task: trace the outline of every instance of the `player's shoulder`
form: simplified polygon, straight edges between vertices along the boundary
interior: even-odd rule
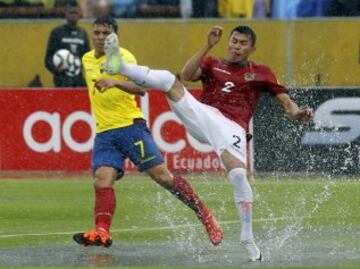
[[[206,58],[205,56],[204,62],[211,63],[221,63],[223,60],[220,58],[213,56],[207,56]]]
[[[87,52],[83,55],[83,58],[88,58],[86,59],[95,58],[95,50],[93,50],[95,49],[91,50]]]
[[[85,28],[82,27],[77,25],[76,27],[78,31],[87,33],[85,29]]]
[[[273,72],[269,66],[262,64],[254,62],[250,62],[250,63],[254,69],[258,71],[258,72],[267,73],[271,72],[271,73]]]
[[[84,62],[88,62],[93,60],[94,58],[95,60],[95,51],[93,48],[93,50],[86,52],[82,57],[82,61]]]
[[[202,65],[202,69],[213,68],[222,65],[224,62],[224,60],[220,58],[213,56],[208,56],[203,60]]]
[[[130,56],[134,57],[134,56],[129,50],[122,47],[120,47],[120,53],[124,56]]]
[[[56,33],[63,33],[61,32],[65,31],[65,25],[60,25],[55,27],[54,27],[51,32],[54,33],[58,34]]]
[[[137,64],[137,61],[134,55],[128,50],[122,47],[120,47],[120,52],[123,58],[127,63],[136,64]]]
[[[86,30],[83,28],[79,26],[77,26],[77,30],[79,33],[79,35],[86,36],[88,35]]]

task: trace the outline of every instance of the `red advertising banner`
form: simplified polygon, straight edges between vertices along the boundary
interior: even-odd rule
[[[87,89],[26,89],[6,89],[0,90],[0,170],[33,170],[37,171],[48,170],[64,170],[71,171],[91,169],[91,154],[93,139],[95,135],[88,97]],[[175,171],[214,171],[220,169],[220,162],[216,155],[208,145],[202,144],[187,134],[181,123],[170,109],[164,96],[161,92],[151,91],[145,96],[138,100],[147,120],[155,141],[163,153],[169,168]],[[137,169],[128,161],[125,168],[132,170]],[[200,91],[192,90],[193,95],[198,96]]]

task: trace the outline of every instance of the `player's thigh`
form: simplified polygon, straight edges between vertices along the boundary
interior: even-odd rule
[[[225,116],[217,109],[213,107],[203,104],[198,106],[197,120],[198,118],[198,127],[201,131],[203,135],[205,135],[210,144],[213,146],[219,157],[220,157],[225,150],[231,154],[228,156],[233,156],[243,162],[246,160],[246,133],[245,129],[235,122],[231,120]]]
[[[246,131],[239,125],[231,121],[227,122],[224,122],[221,134],[214,133],[214,138],[220,141],[218,147],[217,145],[218,151],[217,149],[218,154],[222,161],[224,165],[229,171],[234,168],[241,167],[245,167],[247,156],[247,150]]]
[[[164,162],[162,155],[151,135],[150,132],[145,123],[136,123],[129,128],[129,132],[127,136],[127,143],[122,146],[127,148],[126,154],[130,159],[138,168],[141,172],[160,164]]]
[[[202,126],[203,133],[205,133],[210,143],[214,148],[218,155],[221,159],[223,164],[226,168],[234,166],[238,167],[243,166],[246,162],[246,131],[240,125],[224,116],[220,111],[214,108],[204,105],[200,111],[198,116],[200,122],[206,122],[207,124]]]
[[[115,177],[116,180],[122,177],[124,173],[124,161],[126,158],[125,154],[115,146],[117,141],[113,131],[110,131],[97,134],[96,133],[92,155],[92,166],[93,172],[96,177],[102,178]],[[115,169],[115,174],[113,173]],[[111,168],[113,169],[106,169]]]
[[[168,99],[170,105],[172,110],[184,125],[185,125],[187,132],[199,141],[203,143],[209,143],[207,137],[205,128],[206,122],[203,121],[201,117],[199,117],[199,113],[206,113],[206,111],[202,111],[203,104],[197,100],[186,90],[184,90],[184,96],[178,101],[173,101]]]
[[[170,104],[173,110],[178,117],[184,124],[188,132],[195,138],[201,142],[209,144],[214,147],[215,151],[222,160],[225,167],[230,167],[238,163],[239,166],[246,163],[246,132],[240,125],[224,116],[218,109],[199,102],[187,91],[185,91],[184,97],[178,102],[169,101]],[[226,154],[222,154],[226,151]]]
[[[226,169],[227,171],[231,171],[232,169],[239,168],[246,168],[245,160],[244,162],[239,155],[235,152],[230,152],[230,151],[225,149],[221,154],[220,157],[223,165]]]

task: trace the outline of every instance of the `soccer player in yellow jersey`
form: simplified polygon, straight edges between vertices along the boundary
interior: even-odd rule
[[[85,54],[82,59],[92,109],[96,123],[96,134],[92,156],[92,165],[94,177],[95,199],[95,228],[87,232],[75,234],[73,238],[78,244],[86,246],[100,246],[109,247],[112,243],[110,232],[111,221],[116,207],[116,199],[113,187],[114,183],[124,175],[124,161],[127,157],[138,167],[139,171],[144,171],[156,182],[168,190],[194,211],[199,219],[203,224],[208,234],[210,241],[215,245],[220,244],[223,237],[221,229],[217,225],[215,217],[205,206],[184,178],[172,175],[165,164],[160,152],[152,138],[142,114],[135,101],[135,94],[143,95],[146,91],[132,82],[128,81],[127,77],[120,75],[111,76],[102,72],[102,67],[106,61],[104,49],[106,37],[112,33],[117,33],[118,28],[115,20],[110,17],[104,17],[95,20],[93,24],[92,37],[95,49]],[[123,58],[129,64],[136,64],[135,58],[129,51],[117,47]],[[122,88],[126,88],[127,92]]]

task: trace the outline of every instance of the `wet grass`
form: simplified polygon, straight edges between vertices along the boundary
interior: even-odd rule
[[[360,247],[360,212],[358,208],[360,201],[360,180],[306,179],[291,180],[287,179],[261,179],[252,183],[255,192],[254,219],[255,235],[267,256],[273,256],[276,266],[298,266],[299,262],[281,261],[277,255],[289,244],[299,244],[296,239],[301,237],[301,242],[305,242],[303,247],[297,247],[295,251],[303,251],[303,256],[306,257],[306,244],[313,241],[321,247],[333,243],[337,245],[332,250],[348,249],[348,253],[337,260],[336,267],[360,266],[360,254],[353,261],[345,260],[348,254]],[[53,180],[26,179],[20,180],[0,179],[0,250],[32,247],[73,246],[71,238],[72,233],[93,228],[93,205],[94,201],[92,181],[73,178]],[[117,182],[116,187],[118,205],[112,228],[113,241],[121,244],[144,243],[142,244],[178,242],[182,243],[207,244],[207,237],[194,214],[167,192],[150,180],[142,176],[132,176]],[[238,237],[237,215],[233,201],[232,188],[228,181],[202,178],[190,181],[199,195],[215,213],[224,230],[225,240],[236,241]],[[309,263],[304,263],[305,267],[311,266],[311,258]],[[321,268],[323,264],[319,262],[316,268]],[[195,268],[201,268],[202,264],[197,264]],[[265,267],[271,268],[271,263]]]

